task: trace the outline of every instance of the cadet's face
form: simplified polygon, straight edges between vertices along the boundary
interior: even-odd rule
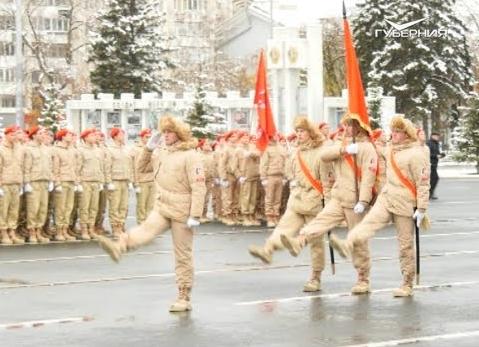
[[[144,144],[146,144],[151,137],[151,134],[147,134],[148,135],[144,135],[142,138],[141,136],[141,142]]]
[[[115,138],[115,140],[121,143],[124,143],[125,136],[123,131],[120,131]]]
[[[310,136],[309,132],[303,129],[299,128],[296,130],[297,139],[299,143],[303,143],[307,142],[310,138]]]
[[[327,137],[329,136],[330,128],[328,124],[324,125],[323,126],[321,129],[321,133],[325,136]]]
[[[67,143],[68,144],[72,143],[74,138],[72,133],[68,133],[63,137],[63,141]]]
[[[163,134],[164,140],[166,145],[168,146],[172,145],[178,141],[179,140],[177,135],[175,132],[169,131],[164,131]]]
[[[417,134],[418,136],[419,141],[424,142],[426,141],[426,139],[424,131],[421,129],[419,129]]]
[[[245,145],[249,143],[249,136],[242,136],[240,140],[241,142],[241,144]]]
[[[391,137],[392,135],[392,143],[394,144],[398,144],[402,142],[406,139],[406,134],[404,131],[400,130],[393,129],[392,132]]]
[[[16,132],[11,132],[5,135],[6,140],[12,143],[16,143],[19,139],[18,131]]]

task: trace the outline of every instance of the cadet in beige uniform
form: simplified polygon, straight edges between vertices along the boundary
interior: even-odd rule
[[[395,225],[399,244],[399,256],[401,271],[403,278],[402,286],[392,292],[395,297],[405,297],[413,295],[413,283],[415,275],[414,232],[414,222],[418,227],[427,225],[426,211],[428,207],[429,197],[430,164],[429,159],[424,153],[417,141],[416,130],[411,122],[403,117],[398,115],[391,120],[392,144],[386,151],[387,169],[387,180],[375,204],[366,216],[348,235],[346,242],[335,237],[331,239],[333,245],[342,256],[348,256],[356,243],[368,242],[378,230],[388,226],[392,221]]]
[[[198,150],[200,154],[202,160],[205,173],[205,180],[206,192],[204,205],[203,212],[202,216],[200,220],[201,223],[207,223],[211,221],[207,216],[207,214],[210,198],[212,201],[212,192],[215,185],[214,180],[216,172],[216,165],[214,157],[211,146],[208,139],[201,139],[198,144]]]
[[[263,247],[252,245],[249,249],[250,254],[268,264],[272,262],[273,251],[284,249],[280,236],[285,235],[293,236],[297,235],[301,228],[314,218],[323,208],[323,202],[329,200],[331,188],[329,184],[332,173],[332,166],[321,159],[321,155],[324,150],[324,144],[325,139],[311,122],[305,117],[297,117],[294,125],[298,140],[298,145],[291,158],[290,180],[291,192],[286,211],[272,234],[266,241]],[[307,293],[321,290],[321,274],[324,268],[324,238],[317,238],[311,245],[312,273],[310,280],[305,283],[303,290]]]
[[[193,232],[192,227],[199,225],[199,219],[202,214],[206,190],[203,166],[199,154],[195,151],[196,143],[192,138],[189,126],[183,122],[171,116],[163,116],[159,122],[159,129],[163,135],[166,147],[159,152],[157,164],[152,162],[152,151],[156,148],[160,138],[159,133],[152,137],[140,157],[139,166],[140,171],[149,171],[154,170],[158,193],[154,209],[150,213],[144,223],[131,229],[129,233],[122,234],[117,242],[104,237],[98,237],[102,246],[114,260],[118,261],[123,253],[133,250],[154,240],[157,236],[171,228],[172,232],[176,266],[176,277],[179,294],[177,300],[170,308],[170,312],[191,311],[190,295],[193,283],[193,255],[192,251],[193,239]]]
[[[260,171],[261,183],[264,187],[265,193],[265,213],[268,227],[275,227],[279,219],[282,191],[284,182],[283,182],[286,158],[285,157],[285,153],[275,139],[270,139],[267,149],[262,154],[260,160]]]
[[[106,181],[104,180],[101,188],[100,188],[98,204],[97,214],[95,218],[95,233],[99,234],[103,234],[105,232],[104,223],[107,205],[108,193],[106,188]],[[100,152],[102,156],[102,160],[105,161],[106,159],[106,152],[107,148],[105,142],[105,135],[101,131],[97,131],[96,136],[97,134],[97,145]]]
[[[80,136],[84,143],[78,150],[78,173],[79,187],[81,194],[79,203],[80,217],[81,239],[88,240],[96,237],[95,226],[95,221],[98,213],[99,203],[99,194],[103,187],[105,179],[104,176],[104,158],[103,151],[98,148],[97,143],[97,129],[90,128],[83,131]]]
[[[75,185],[78,181],[77,176],[77,160],[76,151],[72,145],[74,137],[73,133],[66,129],[60,129],[56,134],[57,143],[53,151],[53,180],[55,185],[54,194],[54,204],[56,231],[55,240],[62,241],[68,240],[68,241],[77,239],[68,234],[68,229],[73,208],[75,193]]]
[[[42,236],[41,232],[46,220],[48,207],[49,191],[53,191],[52,172],[52,163],[51,150],[45,144],[48,140],[47,130],[37,127],[30,129],[29,135],[32,140],[26,147],[25,151],[24,174],[24,191],[26,195],[27,223],[27,228],[29,231],[29,242],[35,243],[37,240],[43,243],[48,243],[49,239]]]
[[[325,147],[321,157],[323,161],[334,165],[335,175],[335,180],[331,193],[331,199],[317,216],[302,229],[298,238],[294,238],[286,234],[281,236],[282,243],[294,257],[298,255],[307,242],[315,242],[316,237],[322,239],[327,232],[346,220],[349,231],[360,222],[373,198],[373,188],[376,180],[377,160],[377,153],[368,136],[368,130],[361,128],[358,121],[347,114],[342,122],[346,125],[346,138],[331,145]],[[353,294],[364,294],[369,292],[370,259],[368,242],[358,243],[355,246],[353,253],[353,262],[358,274],[357,282],[351,290]],[[352,143],[352,135],[356,135],[356,143]]]
[[[232,167],[234,154],[238,137],[237,132],[232,130],[224,136],[226,143],[220,153],[218,168],[219,176],[221,181],[222,191],[222,203],[223,217],[222,222],[227,225],[233,225],[237,223],[236,216],[234,214],[234,205],[235,191],[237,183],[235,175],[235,168]]]
[[[151,136],[151,129],[143,129],[139,134],[139,140],[137,144],[134,148],[131,153],[133,169],[133,184],[135,188],[136,196],[136,216],[137,224],[141,224],[145,219],[154,206],[155,195],[154,172],[149,172],[145,173],[138,170],[138,160],[140,155]]]
[[[24,239],[16,235],[16,231],[18,224],[18,220],[20,200],[20,194],[23,182],[23,170],[24,158],[23,149],[19,141],[22,131],[17,125],[13,125],[6,128],[4,132],[4,137],[0,146],[0,222],[1,244],[24,244]]]
[[[133,180],[131,159],[125,147],[125,134],[123,130],[119,128],[111,128],[110,135],[114,143],[106,149],[105,171],[105,179],[107,183],[108,197],[108,203],[109,219],[113,235],[117,236],[121,233],[125,231],[125,222],[127,217],[128,207],[128,197],[129,185]]]
[[[240,186],[240,201],[241,213],[243,217],[243,226],[258,226],[262,224],[256,219],[255,212],[258,192],[259,170],[259,159],[260,153],[250,142],[250,138],[249,134],[245,133],[240,138],[240,144],[236,153],[238,164],[238,171],[237,175]]]

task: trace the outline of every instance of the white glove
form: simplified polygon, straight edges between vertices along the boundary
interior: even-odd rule
[[[289,184],[290,188],[293,188],[297,186],[297,181],[295,180],[291,180]]]
[[[242,184],[246,181],[246,177],[239,177],[239,183]]]
[[[283,179],[282,181],[283,185],[286,185],[288,181],[287,179]]]
[[[416,221],[416,224],[419,229],[420,226],[422,221],[425,217],[425,213],[420,211],[416,209],[415,214],[414,212],[413,219],[417,220]]]
[[[136,194],[141,193],[141,189],[139,186],[135,188],[135,193],[138,193]]]
[[[261,180],[261,182],[262,186],[266,186],[268,181],[266,180],[268,179],[265,179]]]
[[[112,191],[115,190],[115,185],[112,183],[108,183],[106,186],[106,187],[108,191]]]
[[[50,181],[48,184],[48,192],[52,192],[55,188],[54,182]]]
[[[83,192],[83,188],[81,184],[79,184],[75,186],[75,191],[79,193],[82,193]]]
[[[28,183],[24,185],[24,191],[25,193],[29,193],[33,192],[33,190],[32,186]]]
[[[200,225],[200,222],[194,218],[193,217],[189,217],[187,221],[187,223],[186,223],[189,228],[195,227]]]
[[[214,178],[214,184],[219,186],[220,184],[221,186],[221,180],[218,178]]]
[[[1,187],[0,189],[0,197],[3,197],[4,195],[4,191]]]
[[[358,145],[357,143],[353,143],[346,146],[345,151],[349,154],[357,154],[358,152]]]
[[[221,186],[224,188],[228,188],[229,186],[229,181],[225,179],[221,181]]]
[[[159,145],[161,138],[161,133],[155,133],[155,134],[151,136],[146,145],[147,149],[151,151],[153,151]]]
[[[19,196],[22,196],[24,194],[24,190],[23,187],[20,187],[19,192]]]
[[[99,192],[102,192],[104,189],[104,185],[102,184],[97,185],[99,186]]]
[[[131,190],[135,190],[135,188],[132,183],[129,183],[128,187],[130,191]]]
[[[358,202],[354,207],[353,209],[354,213],[358,214],[362,214],[365,210],[365,206],[362,202]]]
[[[62,187],[63,186],[59,185],[55,187],[55,191],[58,192],[62,192]]]

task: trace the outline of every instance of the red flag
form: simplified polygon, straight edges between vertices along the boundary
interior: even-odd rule
[[[256,87],[254,100],[254,104],[256,107],[258,118],[258,122],[256,146],[261,151],[265,150],[269,142],[270,137],[276,134],[276,129],[273,118],[272,111],[269,99],[267,83],[266,64],[263,50],[260,51],[259,61],[257,73]]]
[[[360,69],[356,54],[348,21],[346,16],[344,7],[343,6],[344,16],[344,34],[346,57],[347,86],[348,88],[348,109],[349,117],[357,120],[360,124],[360,126],[369,132],[371,131],[368,114],[361,77]]]

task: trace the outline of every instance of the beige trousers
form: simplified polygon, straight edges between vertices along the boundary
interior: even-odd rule
[[[281,200],[283,188],[283,176],[267,176],[267,182],[264,187],[265,193],[265,216],[279,217],[280,214]]]
[[[80,212],[80,224],[87,225],[91,227],[95,226],[95,221],[98,213],[99,203],[99,190],[100,182],[82,182],[83,191],[80,196],[79,206]]]
[[[62,192],[54,191],[54,206],[55,222],[57,227],[64,227],[69,226],[71,216],[73,209],[75,195],[73,182],[61,182]]]
[[[244,183],[240,185],[240,202],[241,214],[246,215],[254,215],[256,207],[257,198],[258,190],[258,180],[249,180],[244,182]]]
[[[338,199],[331,199],[326,205],[322,211],[309,223],[301,230],[301,234],[305,234],[310,242],[316,237],[324,238],[324,234],[336,227],[345,219],[348,226],[348,230],[351,231],[362,219],[366,213],[366,212],[360,215],[356,214],[352,209],[342,207]],[[358,273],[358,281],[369,281],[370,267],[370,255],[368,241],[355,243],[352,256],[353,264]]]
[[[315,216],[302,215],[295,212],[288,208],[279,221],[273,232],[267,240],[264,247],[266,252],[271,253],[276,250],[280,250],[284,248],[281,241],[280,236],[283,234],[293,237],[297,236],[302,227],[312,220]],[[310,242],[310,246],[312,269],[315,272],[323,272],[325,264],[324,245],[324,237],[318,237]]]
[[[46,221],[48,209],[49,192],[48,191],[48,181],[44,180],[40,181],[31,182],[30,184],[34,191],[26,194],[27,223],[27,228],[42,228]]]
[[[167,218],[158,213],[154,208],[150,213],[145,221],[140,225],[135,227],[128,232],[128,249],[134,249],[147,244],[153,241],[156,237],[171,228],[175,257],[175,266],[176,280],[178,287],[187,287],[191,288],[193,284],[194,269],[193,264],[193,230],[184,223]]]
[[[113,180],[112,183],[114,186],[114,190],[110,191],[107,191],[108,204],[109,220],[110,224],[112,225],[124,224],[126,220],[128,211],[128,197],[129,193],[128,180]]]
[[[0,229],[16,229],[18,224],[19,209],[20,203],[20,198],[19,194],[20,190],[20,184],[3,184],[2,187],[4,193],[4,197],[0,197]]]
[[[154,204],[155,198],[155,184],[152,180],[151,182],[146,182],[138,183],[138,187],[140,188],[140,192],[136,194],[137,203],[136,208],[136,214],[137,224],[141,224],[146,218],[152,209]]]
[[[222,215],[226,217],[231,215],[233,213],[234,203],[233,198],[234,200],[234,191],[236,188],[236,180],[234,176],[229,174],[228,173],[227,179],[229,184],[228,187],[222,187],[221,190],[221,196],[222,202],[221,202],[223,214]]]
[[[377,231],[387,226],[391,221],[395,223],[399,245],[399,256],[401,272],[403,277],[404,285],[412,287],[415,276],[415,269],[414,234],[414,220],[410,217],[401,216],[390,213],[383,201],[378,200],[365,217],[358,225],[349,232],[348,237],[348,241],[354,245],[358,243],[367,243],[369,239],[373,237]]]

